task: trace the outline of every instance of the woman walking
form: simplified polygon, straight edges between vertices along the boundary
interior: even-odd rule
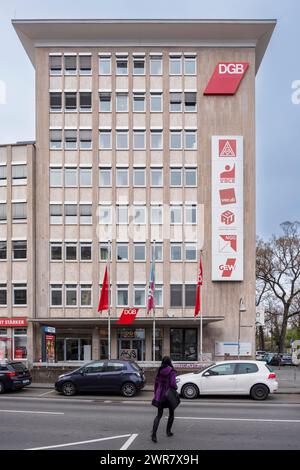
[[[171,431],[174,419],[174,409],[170,402],[164,397],[170,388],[177,390],[176,379],[176,373],[173,367],[170,357],[166,356],[162,358],[162,364],[158,370],[155,382],[154,393],[154,398],[152,404],[158,408],[157,415],[154,420],[151,438],[153,442],[157,443],[157,431],[159,424],[160,420],[162,417],[164,408],[169,408],[169,415],[168,419],[166,432],[169,437],[173,435]]]

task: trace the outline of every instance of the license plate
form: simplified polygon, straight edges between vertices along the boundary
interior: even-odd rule
[[[22,383],[25,384],[31,382],[28,380],[23,380]]]

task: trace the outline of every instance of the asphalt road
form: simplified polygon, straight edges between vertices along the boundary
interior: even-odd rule
[[[166,418],[162,419],[158,434],[158,443],[154,444],[150,439],[150,433],[155,411],[148,400],[141,399],[125,400],[119,397],[82,396],[69,398],[61,396],[48,390],[35,389],[35,391],[27,389],[19,393],[0,395],[0,449],[16,449],[115,450],[209,450],[213,449],[226,450],[256,449],[300,450],[300,403],[294,403],[290,396],[273,396],[265,402],[254,402],[246,398],[208,398],[182,402],[176,413],[176,418],[173,428],[174,436],[169,438],[165,435]]]

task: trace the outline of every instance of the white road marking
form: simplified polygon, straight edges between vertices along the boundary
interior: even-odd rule
[[[300,423],[300,420],[294,420],[274,419],[270,419],[240,418],[226,418],[206,417],[176,417],[176,419],[195,420],[202,420],[223,421],[236,421],[257,422],[269,422],[288,423]]]
[[[90,403],[95,402],[95,400],[89,399],[75,399],[70,397],[66,398],[54,398],[56,397],[50,398],[49,396],[49,400],[53,403],[57,402],[70,403],[78,403],[76,402],[83,403]],[[47,400],[44,398],[42,398],[37,395],[36,397],[20,397],[2,396],[0,397],[0,401],[5,400],[14,400],[18,401],[19,400],[40,401],[44,402]]]
[[[0,412],[13,413],[20,413],[37,414],[45,414],[50,415],[48,414],[55,415],[64,415],[64,413],[62,412],[56,412],[40,411],[36,411],[18,410],[0,410]]]
[[[37,397],[42,397],[49,394],[56,392],[55,390],[52,390],[45,393],[37,395],[39,396]]]
[[[127,450],[134,440],[137,438],[138,434],[132,434],[122,447],[121,446],[120,450]]]
[[[24,450],[43,450],[55,448],[59,448],[71,446],[80,445],[88,443],[92,443],[109,440],[118,439],[133,436],[130,434],[125,434],[127,435],[122,435],[110,437],[96,439],[83,441],[75,442],[64,444],[55,445],[43,447],[34,448],[26,449]]]

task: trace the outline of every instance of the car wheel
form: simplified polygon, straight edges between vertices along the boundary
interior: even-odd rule
[[[75,385],[71,382],[67,382],[63,384],[62,389],[62,393],[66,396],[72,396],[76,394],[76,389]]]
[[[4,385],[1,381],[0,383],[0,394],[4,393],[5,389]]]
[[[263,400],[267,399],[269,392],[269,390],[267,386],[263,384],[256,384],[258,385],[254,385],[251,390],[250,393],[251,398],[255,400]]]
[[[121,394],[125,397],[132,397],[136,395],[137,391],[136,386],[132,383],[128,382],[124,384],[123,384],[121,388]]]
[[[196,398],[199,394],[199,391],[197,386],[193,384],[186,384],[182,389],[181,394],[182,392],[183,397],[187,399],[192,399]]]

